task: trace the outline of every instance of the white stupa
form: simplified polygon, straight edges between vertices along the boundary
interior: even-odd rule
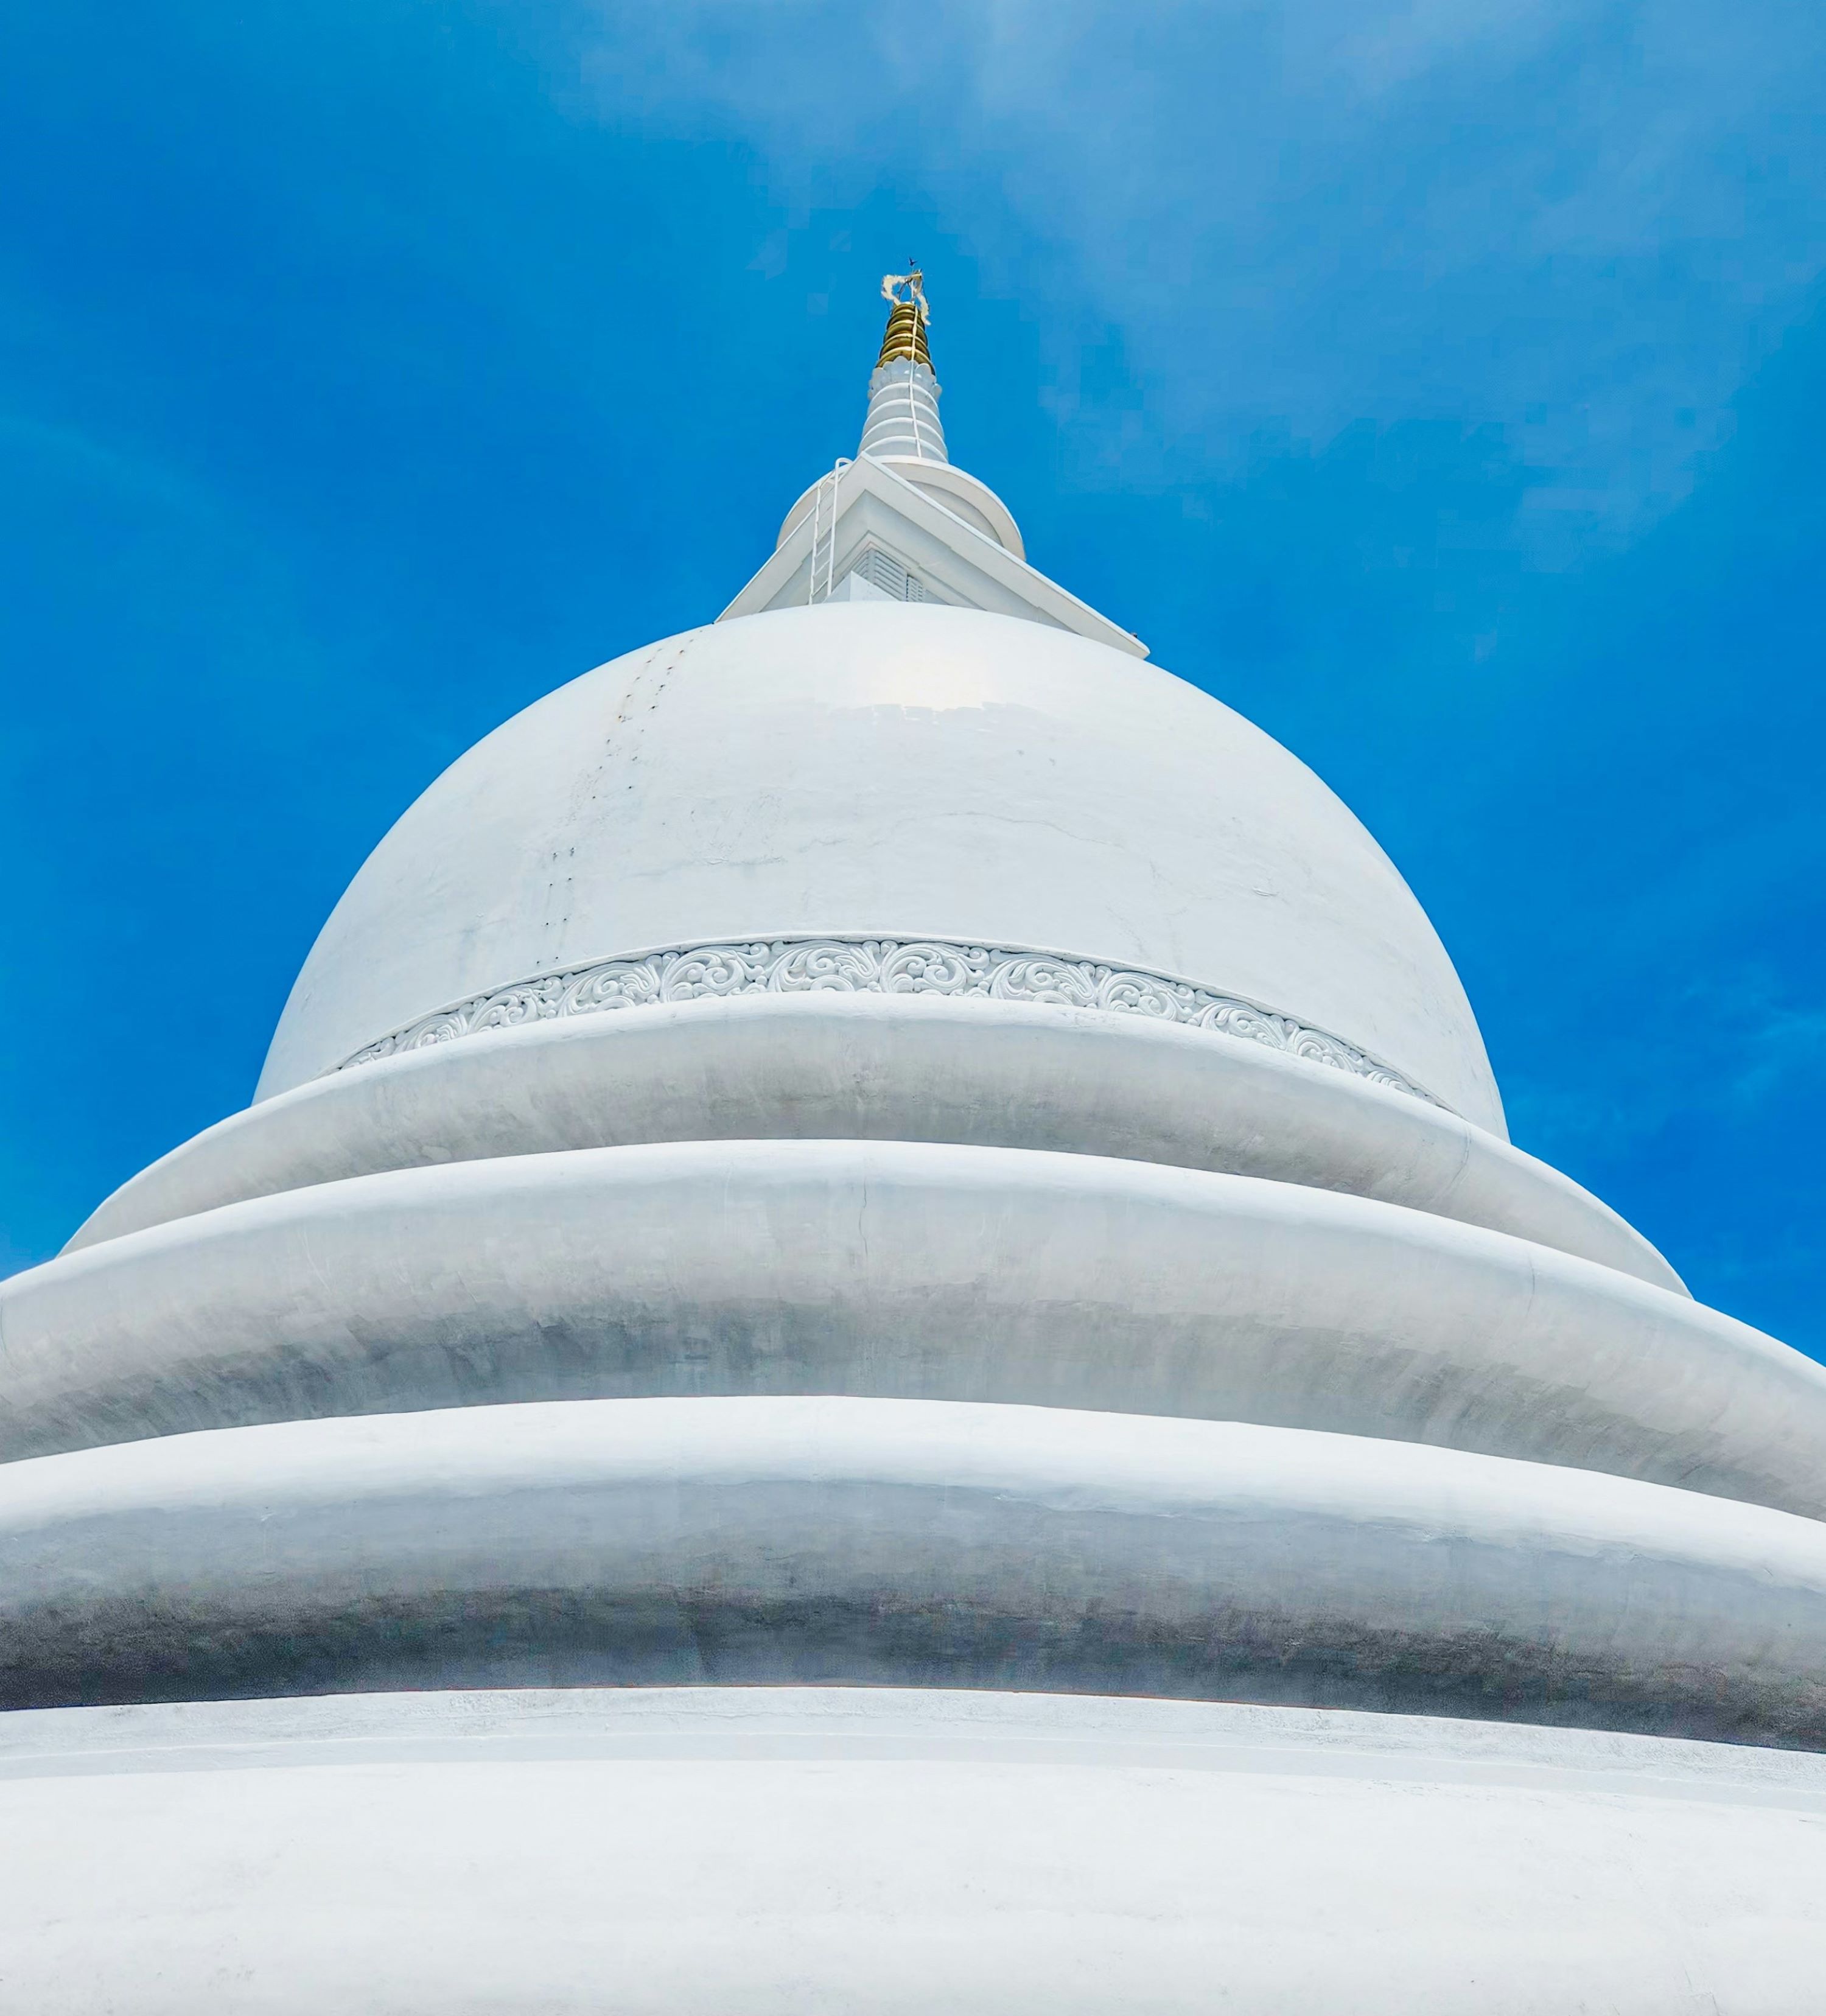
[[[0,2003],[11,2016],[1194,2016],[1800,2014],[1826,1993],[1826,1371],[1689,1297],[1659,1254],[1579,1186],[1513,1147],[1470,1006],[1426,916],[1364,829],[1298,761],[1029,565],[1006,506],[948,460],[917,275],[899,280],[860,448],[799,499],[769,561],[719,621],[603,665],[509,721],[437,780],[375,851],[324,927],[280,1021],[255,1104],[176,1150],[106,1201],[60,1256],[0,1294]]]

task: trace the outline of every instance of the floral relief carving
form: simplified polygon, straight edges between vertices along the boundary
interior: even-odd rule
[[[358,1051],[337,1068],[346,1069],[469,1035],[536,1021],[731,995],[834,991],[969,996],[1149,1017],[1264,1045],[1435,1103],[1430,1095],[1392,1069],[1339,1039],[1255,1004],[1159,974],[1054,954],[938,941],[824,936],[688,945],[601,961],[519,982],[423,1017]]]

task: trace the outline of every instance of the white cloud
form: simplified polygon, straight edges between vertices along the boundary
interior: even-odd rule
[[[1218,470],[1266,420],[1321,441],[1351,420],[1439,416],[1504,425],[1540,479],[1535,536],[1543,554],[1597,531],[1626,535],[1685,493],[1698,458],[1726,437],[1731,400],[1826,271],[1826,127],[1813,118],[1826,49],[1826,16],[1765,0],[1720,11],[1703,0],[1597,7],[1560,0],[1089,5],[1062,0],[863,6],[811,0],[687,0],[599,16],[587,70],[596,115],[734,135],[790,211],[858,206],[882,187],[933,207],[976,255],[985,283],[1044,310],[1064,401],[1071,405],[1077,348],[1111,330],[1150,393],[1153,453],[1182,474]],[[1134,477],[1133,429],[1104,443]]]

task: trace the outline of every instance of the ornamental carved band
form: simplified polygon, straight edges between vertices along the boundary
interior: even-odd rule
[[[665,1003],[740,995],[836,991],[981,998],[1139,1015],[1256,1042],[1435,1103],[1432,1096],[1392,1069],[1338,1039],[1246,1001],[1154,974],[1032,950],[997,949],[942,941],[825,937],[689,945],[599,962],[527,980],[429,1014],[362,1049],[336,1068],[346,1069],[463,1037],[538,1021]]]

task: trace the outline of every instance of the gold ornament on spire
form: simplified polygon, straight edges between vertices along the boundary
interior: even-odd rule
[[[917,264],[910,263],[910,271],[905,275],[885,275],[881,288],[884,299],[891,303],[891,310],[876,368],[879,369],[892,361],[906,358],[932,369],[926,333],[931,318],[924,290],[922,273]]]

